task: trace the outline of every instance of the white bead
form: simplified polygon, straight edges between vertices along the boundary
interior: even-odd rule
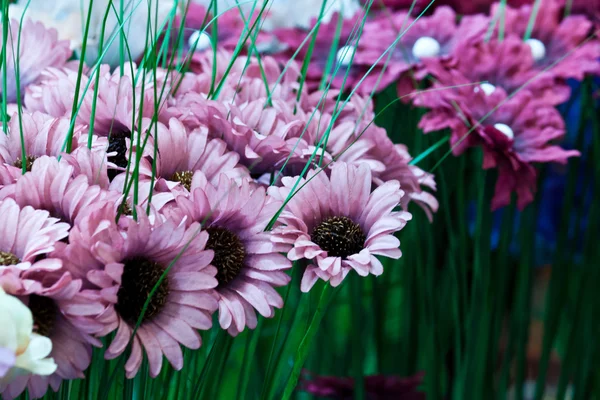
[[[337,61],[340,65],[345,67],[349,65],[352,61],[356,48],[353,46],[343,46],[337,51],[336,56]]]
[[[202,51],[207,49],[211,47],[212,43],[211,38],[206,32],[202,31],[194,31],[191,35],[188,41],[189,47],[193,48],[195,44],[195,51]]]
[[[488,96],[492,94],[496,89],[497,88],[493,85],[489,83],[485,82],[480,85],[481,90]]]
[[[428,57],[434,57],[439,55],[441,48],[440,44],[434,38],[428,37],[420,37],[414,44],[412,50],[412,54],[416,59],[420,59]]]
[[[508,125],[500,123],[498,123],[494,125],[494,128],[501,132],[507,137],[512,140],[513,138],[514,140],[514,133],[513,131]]]
[[[530,47],[532,55],[535,61],[539,61],[543,59],[546,55],[546,49],[544,43],[537,39],[532,38],[525,41],[526,44]]]

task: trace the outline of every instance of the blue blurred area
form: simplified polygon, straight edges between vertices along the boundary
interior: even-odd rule
[[[535,235],[535,266],[541,266],[552,263],[555,253],[561,222],[569,169],[575,167],[571,161],[568,166],[556,165],[548,165],[542,180],[539,184],[537,195],[539,202],[539,209]],[[588,225],[587,216],[592,200],[593,191],[590,184],[593,174],[587,152],[584,150],[578,168],[574,202],[570,217],[568,237],[577,246],[570,249],[576,262],[581,258],[583,239]],[[572,95],[568,102],[558,107],[565,120],[567,127],[567,133],[560,145],[566,149],[577,149],[577,145],[582,113],[581,82],[571,81]],[[494,213],[491,240],[492,250],[499,246],[501,225],[506,209],[500,209]],[[515,211],[514,232],[510,250],[513,255],[518,256],[520,252],[519,242],[517,233],[519,228],[521,213]],[[589,149],[592,144],[592,136],[593,132],[591,122],[586,121],[586,125],[583,131],[582,144],[579,149]],[[470,234],[474,234],[475,226],[476,208],[475,203],[471,202],[468,207],[468,220]],[[597,93],[594,97],[594,106],[596,110],[600,110],[600,100]],[[596,78],[593,83],[596,88],[600,86],[600,78]]]

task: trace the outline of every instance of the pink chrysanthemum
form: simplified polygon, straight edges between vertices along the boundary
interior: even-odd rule
[[[550,71],[541,71],[536,67],[530,46],[517,37],[510,36],[501,41],[493,40],[459,45],[459,52],[461,56],[446,62],[437,62],[433,60],[426,60],[427,67],[432,75],[443,82],[443,77],[448,69],[454,69],[458,71],[472,83],[480,82],[503,88],[507,93],[512,94],[525,88],[536,96],[549,104],[556,105],[565,101],[570,95],[570,89],[565,83],[557,80],[555,75]]]
[[[8,101],[15,102],[17,98],[16,75],[15,64],[19,62],[19,81],[22,96],[25,92],[25,88],[36,81],[43,70],[49,67],[64,67],[72,52],[67,41],[59,41],[56,29],[47,29],[39,22],[34,22],[27,19],[21,28],[19,21],[12,19],[10,23],[10,29],[8,34],[6,58],[7,64],[7,91],[4,95]],[[16,47],[20,44],[20,48]]]
[[[302,188],[295,193],[281,214],[279,220],[284,226],[276,228],[273,232],[273,241],[293,245],[288,254],[289,260],[305,260],[309,263],[302,279],[301,288],[303,292],[308,292],[319,278],[329,282],[334,286],[338,286],[352,269],[362,276],[370,274],[379,275],[383,272],[383,266],[376,256],[383,256],[398,259],[402,254],[399,248],[400,242],[393,234],[403,228],[412,217],[410,213],[403,211],[393,211],[404,195],[397,181],[388,181],[371,192],[372,181],[371,172],[365,164],[356,167],[338,163],[332,167],[330,178],[323,172],[310,171],[307,180],[301,179]],[[281,188],[269,187],[269,194],[278,201],[287,198],[298,178],[285,177]]]
[[[283,300],[273,287],[286,285],[290,279],[284,270],[291,268],[291,263],[280,253],[290,248],[287,244],[271,242],[271,233],[263,231],[281,205],[282,201],[272,201],[266,196],[264,187],[255,187],[246,181],[239,185],[225,175],[221,175],[216,185],[210,184],[202,173],[196,173],[192,186],[190,197],[178,196],[177,201],[179,208],[173,211],[187,217],[189,222],[200,221],[210,236],[206,247],[213,250],[215,255],[212,263],[217,269],[217,278],[218,284],[216,291],[219,297],[219,320],[221,327],[234,336],[243,331],[246,326],[252,329],[256,327],[257,321],[255,310],[267,318],[274,316],[274,308],[282,308]]]
[[[529,46],[535,62],[535,67],[539,70],[550,68],[552,74],[564,79],[573,78],[581,81],[586,74],[600,74],[600,43],[597,39],[586,41],[591,33],[593,27],[591,22],[583,15],[573,15],[562,18],[563,13],[558,4],[551,2],[539,8],[530,38],[526,42]],[[522,38],[526,33],[532,11],[532,5],[525,5],[517,9],[506,7],[504,13],[506,32]],[[497,4],[491,11],[497,15],[502,12]]]
[[[300,69],[295,62],[291,62],[284,73],[276,59],[270,56],[262,56],[260,65],[256,58],[244,56],[237,57],[227,75],[225,73],[232,57],[232,53],[218,49],[217,53],[216,74],[215,81],[225,80],[219,96],[219,101],[224,104],[230,103],[235,104],[244,104],[251,101],[261,99],[267,103],[267,98],[284,100],[291,103],[295,102],[298,95]],[[208,53],[202,53],[198,55],[200,62],[197,74],[186,74],[176,94],[177,105],[181,102],[182,98],[191,93],[195,97],[206,98],[211,88],[214,60],[212,55]],[[269,91],[265,87],[265,81],[269,83]]]
[[[50,212],[50,215],[72,226],[83,216],[108,203],[114,203],[120,195],[106,191],[97,186],[90,186],[86,177],[82,176],[73,177],[73,168],[65,162],[59,162],[54,158],[43,156],[33,162],[31,170],[18,179],[14,184],[3,187],[0,191],[0,200],[9,197],[14,199],[20,207],[29,206]]]
[[[125,350],[151,290],[157,287],[133,339],[132,352],[125,365],[126,377],[131,378],[136,375],[142,363],[143,353],[147,353],[151,376],[156,377],[161,370],[163,354],[177,371],[183,367],[183,358],[180,344],[192,349],[200,348],[201,339],[195,329],[209,329],[212,324],[211,315],[218,306],[212,290],[217,284],[215,268],[210,265],[214,252],[205,249],[209,235],[196,223],[186,227],[184,222],[180,223],[157,216],[149,219],[140,207],[137,222],[132,219],[122,219],[126,235],[121,235],[113,217],[92,225],[81,231],[90,247],[85,247],[103,267],[89,271],[87,277],[91,283],[101,288],[99,293],[110,306],[97,318],[105,327],[98,335],[105,335],[116,329],[116,335],[104,354],[107,359],[115,358]],[[165,280],[159,280],[168,268]]]
[[[54,118],[36,111],[34,114],[21,114],[23,138],[25,145],[26,163],[26,170],[30,170],[35,159],[45,155],[57,157],[63,153],[70,123],[67,118]],[[16,178],[22,174],[22,151],[21,128],[18,115],[13,115],[9,123],[7,134],[0,135],[0,162],[6,165],[6,167]],[[87,135],[83,135],[83,126],[76,126],[73,133],[73,148],[87,145]],[[106,142],[93,137],[93,146],[101,146]]]
[[[36,210],[31,207],[20,208],[11,198],[0,201],[0,211],[3,216],[2,227],[3,232],[0,236],[0,274],[9,274],[18,276],[29,271],[52,271],[60,269],[62,265],[61,260],[49,257],[39,258],[55,250],[55,244],[68,235],[69,226],[65,223],[59,223],[57,218],[50,218],[48,211]],[[26,290],[36,291],[41,289],[40,283],[32,281],[26,281]]]
[[[315,116],[313,120],[318,121],[323,132],[315,134],[316,129],[308,129],[303,136],[307,140],[312,140],[314,144],[304,149],[305,161],[316,149],[319,156],[323,155],[328,163],[334,159],[355,165],[364,164],[368,165],[371,170],[374,185],[380,185],[389,180],[397,180],[405,194],[402,199],[401,204],[403,208],[407,209],[409,202],[413,201],[420,206],[431,220],[439,205],[435,197],[423,188],[435,190],[436,186],[433,175],[426,172],[417,167],[409,164],[411,157],[406,147],[400,144],[394,145],[384,129],[376,126],[374,122],[375,117],[372,100],[355,94],[341,111],[335,121],[329,134],[324,153],[321,146],[317,151],[317,145],[332,117],[325,113],[332,112],[335,107],[335,99],[326,97],[322,107],[324,114]],[[309,104],[324,95],[320,92],[314,92],[306,103],[305,108],[310,109]],[[301,116],[302,112],[297,112],[295,116]]]
[[[34,322],[34,332],[47,337],[52,341],[52,350],[49,355],[57,365],[57,371],[48,377],[28,374],[18,376],[4,387],[0,386],[0,391],[5,399],[15,398],[27,388],[30,398],[41,398],[50,387],[57,392],[62,381],[85,378],[84,373],[91,361],[92,345],[100,346],[100,343],[91,336],[103,326],[94,320],[95,316],[102,312],[104,306],[97,297],[81,291],[81,281],[73,279],[67,271],[39,271],[31,270],[23,272],[20,287],[9,289],[8,292],[19,297],[31,310]],[[35,282],[35,291],[31,282]]]
[[[24,104],[25,108],[28,112],[32,112],[38,111],[56,117],[70,117],[75,93],[76,84],[78,77],[78,71],[68,68],[54,68],[50,67],[43,71],[36,83],[28,86],[24,94]],[[82,79],[89,79],[82,75]],[[83,95],[83,90],[80,94]]]
[[[215,25],[218,25],[217,36],[217,42],[219,47],[228,51],[233,51],[241,40],[245,38],[248,33],[245,26],[252,27],[258,17],[259,12],[256,10],[253,15],[249,15],[248,9],[241,10],[236,7],[230,8],[224,11],[220,10],[218,17],[216,19],[201,5],[193,2],[188,5],[182,38],[184,51],[190,51],[194,50],[198,53],[211,48],[212,30]],[[270,44],[271,38],[269,34],[263,31],[259,31],[255,43],[260,49],[262,45]],[[249,46],[252,42],[253,31],[251,36],[249,36],[245,44]],[[258,30],[261,23],[259,20],[256,24],[255,30]],[[192,63],[194,65],[196,56],[192,55]],[[175,26],[180,26],[181,22],[176,20]],[[175,49],[180,48],[175,44],[173,45]],[[179,32],[174,33],[175,39]],[[244,13],[242,17],[240,11]],[[192,71],[195,67],[192,65]]]
[[[358,47],[354,62],[371,67],[387,50],[400,37],[395,46],[381,58],[376,67],[361,85],[365,86],[363,93],[369,93],[377,85],[376,89],[381,90],[401,78],[398,82],[400,93],[404,95],[405,88],[414,86],[413,81],[418,81],[424,78],[429,71],[421,62],[426,59],[452,59],[455,54],[462,56],[457,49],[462,42],[467,46],[487,28],[486,19],[473,20],[470,24],[456,25],[456,15],[450,7],[443,6],[436,9],[431,16],[422,17],[416,20],[405,12],[399,12],[392,15],[383,15],[366,23]]]
[[[360,13],[350,18],[341,20],[341,29],[337,28],[340,21],[339,13],[335,13],[329,22],[321,22],[313,46],[309,65],[307,70],[305,83],[310,91],[317,89],[324,78],[328,78],[334,88],[341,88],[343,84],[345,88],[353,88],[358,81],[369,68],[351,61],[355,51],[358,28],[363,17]],[[297,51],[296,59],[301,62],[306,59],[312,41],[312,37],[306,40],[311,31],[300,28],[284,28],[273,31],[279,41],[285,46],[285,50],[276,56],[282,64],[286,64]],[[328,59],[332,51],[336,53],[327,72]],[[311,27],[316,25],[318,19],[312,19]],[[337,40],[337,48],[333,48],[333,43]],[[324,76],[328,72],[332,76]]]
[[[536,186],[537,173],[532,163],[558,162],[564,164],[569,157],[580,155],[578,151],[566,151],[557,146],[548,144],[552,141],[559,140],[564,134],[564,122],[556,109],[527,91],[523,91],[512,99],[508,99],[506,92],[500,88],[481,86],[463,86],[447,91],[444,97],[431,92],[415,97],[415,104],[433,109],[420,120],[419,126],[426,132],[449,128],[453,131],[450,142],[455,154],[459,154],[469,147],[482,146],[484,153],[484,168],[498,168],[499,174],[495,195],[492,201],[492,210],[509,204],[512,191],[518,194],[518,205],[521,210],[532,201]],[[444,84],[451,82],[462,84],[466,80],[456,71],[451,71],[443,80]]]
[[[156,152],[156,163],[155,177],[157,181],[156,189],[163,192],[173,190],[189,189],[195,171],[202,171],[211,181],[215,181],[222,172],[237,180],[247,179],[249,175],[246,168],[238,164],[239,158],[238,154],[227,150],[226,143],[218,139],[208,139],[208,129],[201,127],[190,132],[186,128],[178,119],[170,118],[168,126],[157,123],[157,133],[153,126],[148,129],[153,136],[149,139],[144,151],[145,156],[141,160],[139,169],[142,180],[150,180],[153,175],[154,137],[157,137],[158,145]],[[126,176],[123,172],[112,184],[122,187],[122,182]],[[134,155],[136,150],[134,146]]]

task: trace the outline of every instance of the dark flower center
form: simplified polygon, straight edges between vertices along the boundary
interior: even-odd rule
[[[13,254],[8,252],[0,251],[0,265],[4,265],[5,266],[18,264],[21,260]]]
[[[26,166],[26,172],[30,172],[34,161],[38,158],[34,156],[26,156],[25,162]],[[12,165],[18,168],[22,168],[22,158],[18,158]]]
[[[210,236],[205,247],[214,251],[214,257],[212,263],[218,270],[216,278],[218,282],[218,286],[221,287],[232,281],[239,273],[243,267],[246,254],[244,246],[238,236],[225,228],[217,227],[210,227],[206,229]]]
[[[117,294],[118,300],[115,308],[123,320],[132,325],[136,324],[139,317],[142,313],[143,307],[151,292],[158,282],[165,270],[160,264],[149,260],[143,257],[135,257],[124,262],[124,267],[121,279],[121,284]],[[158,287],[151,299],[142,320],[142,323],[150,320],[159,314],[167,302],[169,291],[169,286],[168,277],[165,277]]]
[[[181,172],[175,172],[171,178],[170,179],[171,181],[175,181],[181,183],[183,187],[185,187],[190,192],[193,175],[193,171],[183,171]]]
[[[123,126],[122,128],[111,132],[109,138],[109,143],[107,153],[116,152],[116,155],[108,157],[108,161],[122,168],[126,168],[128,164],[128,158],[126,142],[126,138],[131,137],[131,131]],[[111,182],[121,171],[113,169],[108,169],[108,177]]]
[[[124,201],[118,206],[118,212],[122,213],[120,214],[123,215],[132,215],[132,210],[130,206],[126,200],[122,200]]]
[[[359,253],[363,249],[366,237],[359,225],[347,217],[336,217],[326,219],[316,226],[311,234],[311,240],[319,246],[322,250],[327,251],[328,256],[346,258],[351,255]]]
[[[48,337],[52,334],[58,313],[58,308],[55,302],[51,298],[35,295],[30,295],[28,305],[32,314],[34,326],[34,332],[40,335]]]

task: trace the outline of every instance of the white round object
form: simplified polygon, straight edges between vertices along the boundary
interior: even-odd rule
[[[195,44],[195,51],[203,51],[211,47],[212,43],[211,38],[205,31],[199,31],[199,30],[192,33],[188,41],[190,48],[193,48]]]
[[[430,57],[437,57],[440,53],[441,47],[438,41],[431,37],[420,37],[414,44],[412,50],[412,54],[416,59],[420,59]]]
[[[352,61],[356,48],[353,46],[343,46],[337,51],[336,56],[337,62],[341,65],[345,67],[349,65]]]
[[[513,131],[508,125],[500,123],[498,123],[494,125],[494,128],[501,132],[507,137],[512,140],[513,138],[514,140],[514,133]]]
[[[546,55],[546,49],[544,43],[537,39],[532,38],[525,41],[526,44],[530,47],[532,55],[535,61],[539,61],[543,59]]]
[[[493,85],[489,83],[485,82],[480,85],[481,90],[488,96],[492,94],[496,89],[497,88]]]

